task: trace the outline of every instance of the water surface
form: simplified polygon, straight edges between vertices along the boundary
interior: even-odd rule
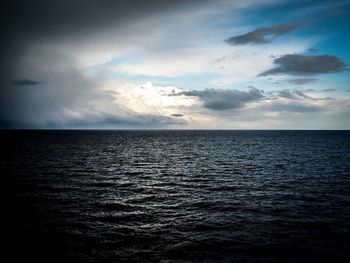
[[[3,157],[1,161],[5,224],[6,252],[15,259],[19,258],[65,262],[220,262],[345,262],[349,260],[350,238],[350,132],[345,131],[1,131]]]

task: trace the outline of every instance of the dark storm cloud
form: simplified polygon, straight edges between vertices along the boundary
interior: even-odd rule
[[[176,95],[192,96],[196,97],[203,101],[203,106],[208,109],[220,111],[221,110],[238,109],[244,107],[246,103],[256,101],[264,97],[263,92],[255,88],[253,88],[248,91],[241,91],[234,89],[224,89],[226,90],[217,89],[195,90],[182,92]]]
[[[99,33],[104,30],[109,31],[111,28],[119,30],[110,32],[123,35],[123,26],[148,17],[152,17],[160,13],[165,14],[178,10],[195,8],[211,1],[189,0],[191,1],[181,0],[177,1],[163,0],[147,0],[149,1],[137,0],[132,1],[122,0],[64,0],[56,1],[34,0],[29,1],[11,0],[6,0],[1,2],[0,15],[0,30],[1,36],[0,49],[1,66],[16,63],[16,59],[24,52],[28,46],[40,44],[44,42],[49,42],[54,43],[65,40],[69,41],[78,40],[82,45],[89,41],[92,34]]]
[[[111,25],[117,26],[121,24],[137,20],[143,17],[161,12],[171,11],[175,8],[189,8],[208,1],[191,0],[189,1],[181,0],[177,1],[155,0],[147,0],[149,1],[137,0],[132,1],[122,0],[64,0],[56,1],[34,0],[29,1],[11,0],[4,0],[1,6],[1,28],[3,33],[14,36],[19,34],[27,38],[36,37],[44,37],[48,36],[57,37],[68,36],[74,34],[82,34]]]
[[[177,12],[187,11],[206,4],[211,1],[189,0],[172,1],[156,0],[145,1],[141,0],[128,1],[100,0],[64,0],[56,1],[34,0],[29,1],[11,0],[1,1],[0,16],[0,121],[7,124],[36,122],[51,118],[58,123],[62,122],[58,116],[63,112],[71,111],[77,114],[80,109],[92,109],[91,103],[102,96],[104,100],[113,104],[114,97],[110,94],[101,94],[102,92],[96,89],[99,80],[85,76],[72,57],[69,56],[67,47],[73,43],[77,46],[93,45],[95,40],[103,34],[106,42],[113,37],[122,37],[130,33],[126,27],[143,19],[152,18],[159,14],[165,16]],[[13,86],[33,86],[39,84],[35,79],[45,79],[45,89],[36,90],[36,93],[29,93],[29,89],[14,89]],[[19,79],[18,76],[29,76],[29,79]],[[41,48],[48,49],[41,53]],[[60,51],[66,54],[56,54]],[[36,56],[30,55],[34,52]]]
[[[277,37],[288,33],[296,29],[302,25],[299,23],[286,23],[284,24],[280,24],[268,27],[260,27],[252,31],[245,34],[232,37],[225,40],[228,44],[234,45],[255,44],[262,44],[271,42],[273,39]]]
[[[292,54],[287,54],[275,59],[273,63],[277,65],[277,67],[266,71],[259,74],[258,76],[263,76],[279,74],[300,75],[313,75],[323,73],[332,73],[339,72],[343,71],[347,69],[347,65],[337,57],[328,55],[315,56],[311,56]]]
[[[318,80],[315,78],[296,78],[298,79],[293,79],[287,80],[288,83],[298,85],[304,85],[316,82]]]
[[[11,82],[13,85],[18,86],[33,86],[38,85],[44,82],[40,81],[31,80],[26,78],[23,79],[12,79]]]

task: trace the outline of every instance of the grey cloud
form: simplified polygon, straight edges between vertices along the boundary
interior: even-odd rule
[[[288,33],[296,29],[302,25],[299,23],[283,23],[285,24],[280,24],[268,27],[260,27],[252,31],[245,34],[232,37],[225,40],[228,44],[234,45],[253,44],[262,44],[271,42],[273,39],[277,37]]]
[[[33,86],[38,85],[43,83],[43,81],[38,81],[27,79],[28,78],[25,78],[21,79],[12,79],[11,82],[13,85],[18,86]]]
[[[171,114],[171,116],[176,117],[183,117],[183,115],[181,114]]]
[[[261,106],[261,109],[265,111],[285,112],[300,113],[306,113],[319,112],[327,110],[324,106],[319,105],[317,102],[320,101],[328,101],[327,103],[335,99],[329,98],[317,98],[306,95],[303,91],[299,90],[292,90],[287,89],[283,90],[275,91],[269,93],[267,98],[270,102]]]
[[[288,90],[282,90],[278,92],[278,97],[286,98],[291,99],[295,99],[296,97],[296,95],[292,92],[291,92]]]
[[[298,79],[293,79],[287,80],[288,83],[298,85],[304,85],[316,82],[318,80],[315,78],[296,78]]]
[[[330,105],[334,105],[337,101],[332,98],[325,98],[314,97],[307,95],[301,90],[291,90],[287,89],[264,93],[264,91],[256,88],[252,88],[248,92],[231,89],[233,90],[225,89],[212,89],[185,91],[180,93],[168,95],[169,96],[189,96],[196,97],[203,102],[203,107],[216,111],[216,112],[221,111],[219,115],[226,116],[222,111],[243,108],[247,103],[256,102],[254,106],[254,111],[259,111],[264,112],[268,111],[279,112],[302,113],[307,113],[320,112],[329,110]],[[324,101],[324,104],[319,102]]]
[[[304,98],[310,99],[314,99],[309,96],[305,95],[302,91],[298,90],[291,91],[287,89],[283,90],[277,91],[277,97],[280,97],[290,99],[294,99],[292,100]]]
[[[246,103],[256,101],[263,98],[264,96],[262,91],[255,88],[253,88],[248,91],[241,91],[234,89],[227,89],[223,90],[219,89],[212,89],[200,90],[186,91],[178,94],[178,95],[191,96],[196,97],[203,101],[203,106],[208,109],[220,111],[221,110],[238,109],[244,107]]]
[[[339,72],[343,71],[347,69],[347,65],[337,57],[328,55],[314,56],[310,56],[294,54],[287,54],[275,59],[273,63],[277,65],[277,67],[271,69],[261,73],[257,76],[263,76],[279,74],[300,75],[313,75],[323,73],[332,73]]]
[[[332,98],[326,97],[321,97],[323,98],[318,97],[314,97],[307,95],[302,91],[300,90],[295,90],[283,89],[285,90],[281,90],[272,92],[269,93],[269,99],[275,99],[282,98],[292,100],[316,101],[327,100],[332,100]],[[314,90],[307,89],[309,90],[303,90],[305,91],[309,91],[314,92]]]
[[[320,91],[327,92],[333,92],[337,91],[337,89],[331,88],[327,89],[323,89]]]

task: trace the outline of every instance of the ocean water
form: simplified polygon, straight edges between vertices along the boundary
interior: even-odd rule
[[[2,225],[3,251],[14,260],[21,259],[48,262],[350,262],[350,131],[1,131],[1,166],[2,218],[6,220]]]

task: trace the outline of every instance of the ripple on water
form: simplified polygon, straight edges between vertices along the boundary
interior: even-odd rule
[[[26,253],[27,257],[43,261],[102,262],[321,262],[344,262],[349,256],[350,210],[350,132],[304,131],[67,131],[24,131],[18,132],[2,133],[2,142],[7,153],[1,162],[4,176],[6,208],[8,221],[6,235],[9,251]]]

